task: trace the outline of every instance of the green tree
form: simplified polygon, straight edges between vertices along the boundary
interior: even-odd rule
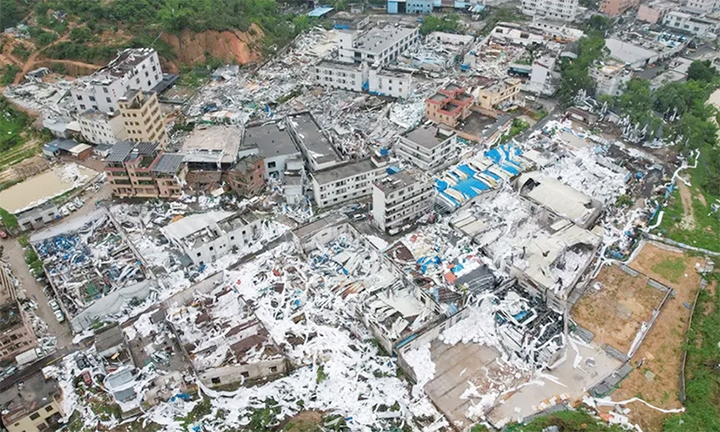
[[[689,81],[685,83],[681,82],[675,82],[669,83],[661,87],[654,92],[655,102],[655,108],[658,112],[663,113],[669,112],[676,108],[678,116],[690,111],[698,102],[702,105],[709,95],[709,87],[702,82],[698,81]]]
[[[558,87],[557,96],[563,106],[568,106],[577,93],[583,89],[590,93],[594,90],[595,84],[590,77],[588,72],[589,68],[594,62],[602,57],[605,45],[604,37],[598,32],[591,32],[579,40],[578,47],[578,57],[574,60],[564,60],[560,67],[562,78]]]
[[[613,21],[612,19],[602,15],[594,15],[584,23],[585,30],[592,31],[598,31],[604,33],[610,29],[613,25]]]
[[[437,31],[453,33],[461,33],[462,31],[458,15],[453,13],[444,16],[430,15],[423,17],[423,21],[420,27],[420,33],[424,35]]]
[[[691,80],[708,82],[712,81],[716,77],[717,72],[709,60],[701,61],[697,60],[692,62],[688,70],[688,80]]]
[[[629,115],[632,122],[641,122],[648,121],[652,116],[652,110],[654,102],[653,96],[649,86],[649,81],[638,78],[633,78],[627,83],[622,95],[618,99],[618,106],[625,114]]]

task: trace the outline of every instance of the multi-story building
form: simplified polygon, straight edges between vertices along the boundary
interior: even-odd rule
[[[368,77],[368,72],[367,63],[353,64],[329,61],[330,60],[323,60],[315,66],[315,82],[320,85],[327,87],[336,88],[358,92],[362,92],[367,81]]]
[[[119,111],[115,111],[110,114],[91,109],[80,114],[77,119],[81,134],[86,141],[95,144],[114,144],[119,141],[127,139],[127,136],[123,119]]]
[[[712,13],[712,12],[720,7],[720,2],[717,0],[688,0],[685,2],[687,8],[695,12],[702,14]]]
[[[188,170],[186,178],[186,185],[189,189],[197,191],[211,191],[220,187],[223,179],[223,175],[235,165],[239,159],[239,149],[242,136],[242,128],[234,125],[198,125],[185,140],[180,151],[184,155]]]
[[[256,155],[263,159],[264,165],[264,173],[265,179],[274,178],[283,180],[287,161],[301,157],[301,153],[294,142],[288,130],[285,120],[277,120],[269,122],[254,124],[250,124],[245,127],[238,155],[241,158],[252,155]]]
[[[159,143],[161,148],[165,146],[169,140],[156,94],[144,91],[130,90],[123,98],[118,101],[118,103],[128,140],[135,142],[155,142]]]
[[[225,174],[228,185],[233,192],[240,196],[247,197],[257,195],[263,189],[265,180],[264,172],[265,168],[263,159],[256,155],[250,155],[240,160],[229,170]]]
[[[330,168],[342,163],[342,159],[327,136],[320,128],[314,117],[308,112],[302,112],[290,115],[286,119],[286,121],[290,135],[294,140],[306,160],[310,171],[316,171]]]
[[[470,115],[474,98],[466,89],[455,84],[451,84],[440,90],[425,101],[425,117],[430,120],[455,128],[459,122],[466,118]]]
[[[252,213],[248,212],[242,214],[224,211],[213,211],[208,213],[189,215],[162,228],[164,234],[168,240],[183,250],[194,263],[200,266],[213,262],[217,257],[226,255],[236,248],[242,248],[259,239],[261,221]]]
[[[157,52],[153,49],[147,48],[141,49],[127,49],[120,52],[118,56],[107,65],[89,76],[77,80],[75,85],[71,90],[72,97],[79,112],[83,112],[92,109],[107,113],[119,110],[118,103],[126,94],[130,90],[150,91],[161,81],[163,76]]]
[[[554,71],[556,63],[556,57],[550,55],[546,55],[534,60],[531,67],[530,80],[525,85],[525,90],[535,93],[546,95],[550,95],[554,94],[555,90],[554,82],[557,75]]]
[[[405,170],[373,182],[373,221],[381,230],[390,231],[409,224],[428,213],[433,204],[433,185],[431,181],[420,174]]]
[[[542,17],[554,20],[565,21],[573,21],[576,16],[578,8],[578,0],[522,0],[522,13],[536,17]]]
[[[388,14],[422,13],[431,13],[433,9],[434,0],[388,0],[387,2],[386,9]]]
[[[183,154],[165,153],[158,149],[158,143],[134,143],[125,140],[114,145],[106,160],[105,171],[114,196],[119,197],[164,198],[179,198],[182,194],[182,185],[187,172]]]
[[[371,94],[401,98],[406,98],[410,96],[411,90],[411,75],[408,73],[389,70],[384,70],[378,67],[374,67],[369,70],[368,89]]]
[[[19,305],[15,295],[14,285],[11,281],[7,270],[1,262],[0,265],[0,360],[8,360],[12,359],[19,354],[37,346],[37,342],[28,318],[25,312]]]
[[[56,430],[61,428],[60,421],[64,415],[62,408],[62,392],[57,382],[53,379],[46,379],[41,372],[37,371],[35,373],[23,379],[22,384],[10,387],[0,393],[0,405],[3,409],[1,414],[2,422],[8,432],[42,432]]]
[[[484,109],[491,110],[495,107],[503,108],[506,105],[510,105],[515,103],[516,99],[520,92],[522,85],[522,80],[515,78],[506,78],[506,79],[493,83],[485,87],[478,87],[476,90],[475,101],[477,105]]]
[[[329,169],[312,173],[311,178],[315,202],[320,207],[328,207],[372,195],[372,185],[374,181],[386,175],[386,162],[372,157],[367,159],[349,163]]]
[[[589,75],[596,83],[596,95],[602,95],[619,96],[623,91],[626,84],[631,78],[631,72],[623,64],[617,63],[609,63],[599,68],[590,67],[589,71]]]
[[[623,14],[627,10],[637,6],[640,2],[640,0],[602,0],[599,7],[600,12],[602,12],[611,16],[618,16]]]
[[[419,30],[416,26],[412,28],[404,27],[393,27],[389,26],[384,28],[373,28],[358,36],[355,32],[340,32],[339,49],[339,57],[341,61],[359,63],[366,62],[370,65],[386,65],[396,60],[398,56],[409,48],[415,46],[420,40]]]
[[[663,18],[663,25],[689,33],[690,33],[699,38],[709,38],[714,37],[719,24],[718,21],[700,17],[687,13],[676,11],[669,11]]]
[[[638,20],[654,24],[662,21],[666,13],[679,8],[678,3],[665,0],[658,0],[645,4],[641,4],[638,9],[637,16],[636,16]]]
[[[395,146],[395,151],[397,156],[412,163],[421,169],[427,171],[435,171],[453,162],[456,157],[457,143],[457,138],[454,132],[441,126],[431,125],[423,125],[403,134],[399,139]]]

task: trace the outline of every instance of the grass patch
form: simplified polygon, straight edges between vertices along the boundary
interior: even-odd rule
[[[0,222],[3,226],[9,230],[14,230],[18,228],[18,223],[16,217],[12,214],[8,212],[4,209],[0,207]]]
[[[658,262],[652,266],[651,270],[668,280],[674,283],[679,283],[685,272],[685,262],[683,258],[677,257],[665,257],[662,261]]]
[[[505,430],[517,432],[541,432],[546,428],[552,426],[557,426],[560,431],[573,432],[620,432],[626,430],[618,425],[609,425],[602,420],[594,417],[584,410],[566,410],[543,416],[536,418],[526,425],[511,425]]]
[[[720,397],[720,375],[717,370],[717,366],[720,361],[720,349],[718,345],[720,341],[720,289],[714,294],[703,289],[699,295],[691,327],[688,332],[688,343],[685,348],[688,354],[686,366],[686,391],[685,412],[665,419],[663,430],[667,432],[702,431],[720,431],[720,406],[717,402]],[[717,280],[718,274],[712,276]]]
[[[684,213],[679,191],[675,189],[664,208],[664,214],[662,222],[657,231],[668,238],[688,245],[713,251],[720,252],[720,213],[713,212],[711,206],[718,203],[719,197],[713,195],[698,187],[706,182],[707,172],[700,166],[690,172],[692,186],[689,188],[692,196],[692,204],[694,212],[695,226],[691,231],[681,228],[681,223]]]

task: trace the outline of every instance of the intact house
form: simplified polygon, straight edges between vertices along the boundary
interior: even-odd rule
[[[353,64],[327,60],[323,60],[315,66],[315,82],[321,86],[359,92],[367,91],[371,94],[401,98],[407,98],[411,92],[411,75],[406,72],[384,69],[376,64],[369,68],[367,63]]]
[[[161,81],[163,76],[157,52],[150,48],[142,48],[138,49],[130,48],[122,51],[106,66],[100,69],[89,76],[78,79],[71,90],[72,97],[79,113],[92,109],[106,113],[112,113],[119,110],[119,102],[129,90],[151,91]]]
[[[425,124],[409,131],[401,135],[395,145],[395,153],[402,159],[410,162],[419,168],[423,170],[432,172],[438,170],[451,163],[456,159],[458,146],[457,137],[453,131],[441,125]]]
[[[425,101],[425,117],[430,120],[455,128],[459,123],[470,115],[474,99],[473,95],[467,92],[465,87],[462,87],[456,84],[450,84],[436,93]]]
[[[62,407],[62,392],[57,381],[51,378],[47,378],[40,372],[36,371],[23,379],[22,385],[11,386],[0,393],[0,405],[2,422],[8,432],[37,432],[60,429],[62,425],[60,421],[65,416]]]
[[[384,66],[396,60],[399,54],[416,45],[420,40],[419,28],[387,26],[383,28],[372,28],[360,34],[350,31],[339,32],[340,36],[338,47],[339,59],[344,62],[351,63],[360,63],[365,62],[371,65]]]
[[[119,112],[108,114],[95,110],[91,109],[80,114],[77,119],[80,129],[80,133],[87,142],[94,144],[114,144],[119,141],[127,139],[123,119]]]
[[[158,143],[136,143],[124,141],[114,145],[105,161],[106,162],[104,170],[107,175],[114,196],[119,197],[162,198],[179,198],[182,194],[182,186],[187,171],[183,154],[165,153],[158,149]]]
[[[212,211],[207,213],[189,215],[162,228],[163,233],[169,241],[178,247],[192,260],[195,265],[201,266],[215,261],[218,257],[228,254],[234,248],[242,248],[253,242],[258,241],[261,221],[251,212],[241,214],[223,211]]]
[[[434,201],[433,197],[434,193],[432,182],[420,173],[405,170],[375,181],[373,185],[373,221],[383,231],[397,230],[404,226],[411,224],[418,219],[426,215],[431,211]]]
[[[282,180],[285,174],[287,161],[301,157],[301,153],[295,144],[288,130],[285,120],[275,120],[269,122],[249,124],[244,128],[239,154],[239,158],[255,155],[263,160],[265,179],[273,178]]]
[[[328,169],[311,173],[311,180],[315,202],[320,207],[329,207],[371,195],[373,188],[372,184],[377,179],[386,176],[386,161],[373,157],[357,161],[350,162]]]

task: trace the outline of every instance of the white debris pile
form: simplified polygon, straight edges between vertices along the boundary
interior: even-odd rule
[[[410,350],[403,354],[403,357],[408,364],[413,370],[416,376],[416,383],[412,391],[413,397],[417,398],[424,394],[423,388],[425,384],[431,381],[435,375],[436,367],[431,358],[430,343],[426,343],[421,346],[414,349]]]
[[[545,175],[559,180],[571,187],[601,202],[607,206],[615,203],[619,197],[626,192],[627,172],[591,149],[585,148],[560,158],[556,163],[545,167],[540,171]]]
[[[449,328],[440,334],[439,339],[449,345],[454,345],[458,343],[475,343],[488,346],[499,347],[499,337],[497,331],[495,319],[496,307],[492,305],[491,299],[495,297],[487,294],[477,301],[477,305],[468,307],[468,316]]]
[[[237,427],[244,424],[253,407],[261,406],[268,399],[272,399],[279,409],[278,420],[300,411],[299,400],[305,409],[314,409],[343,414],[352,430],[367,430],[371,427],[381,427],[385,422],[374,413],[379,406],[409,405],[409,395],[405,383],[394,377],[396,366],[390,357],[379,356],[376,348],[368,342],[356,339],[348,330],[359,323],[348,313],[343,297],[334,292],[346,288],[357,278],[368,276],[377,265],[365,263],[374,259],[370,255],[345,253],[347,259],[329,259],[321,263],[319,251],[309,262],[296,252],[293,243],[284,243],[274,249],[262,254],[233,272],[227,272],[225,286],[233,296],[238,294],[252,309],[275,343],[299,369],[288,376],[264,385],[220,393],[205,388],[206,394],[216,397],[212,401],[214,407],[229,410],[225,422],[226,426]],[[175,322],[184,333],[193,317],[180,315]],[[214,312],[222,322],[233,314],[233,307]],[[326,252],[336,248],[333,257],[343,253],[336,245],[328,245]],[[213,339],[213,333],[208,333],[205,339]],[[346,239],[349,247],[354,244],[350,239]]]

